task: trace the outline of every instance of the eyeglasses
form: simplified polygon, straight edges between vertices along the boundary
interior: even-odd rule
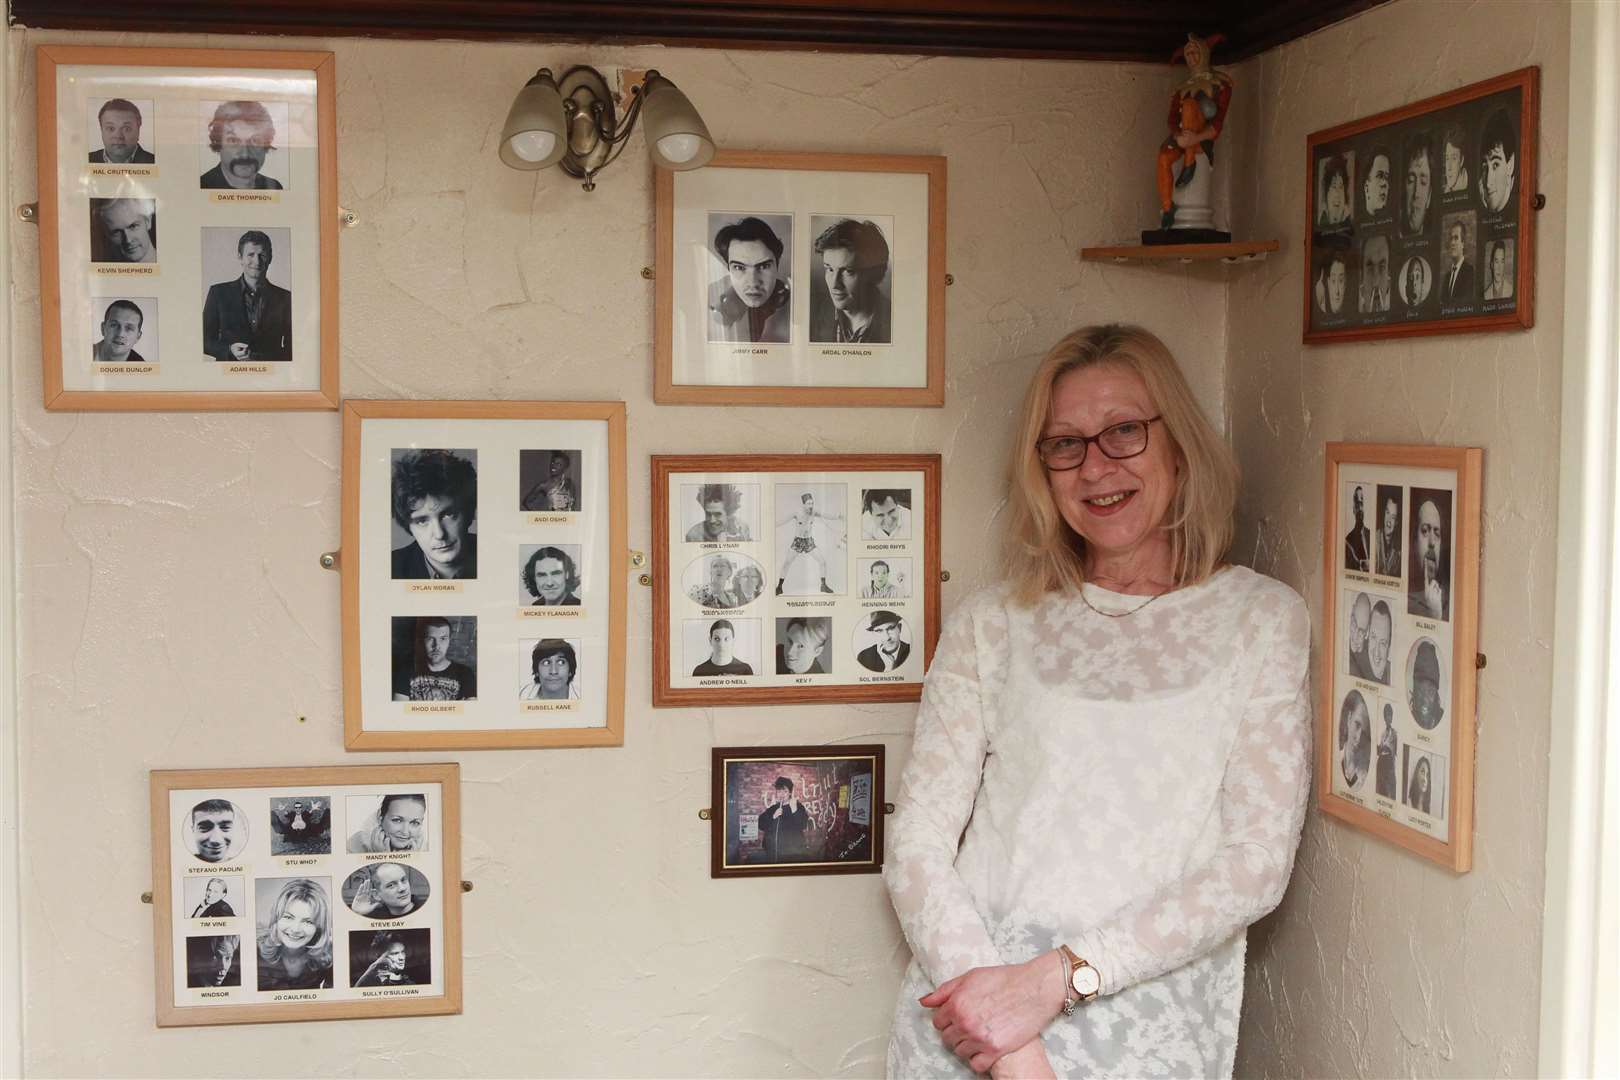
[[[1124,421],[1106,428],[1092,436],[1068,435],[1050,436],[1037,441],[1035,447],[1042,464],[1050,471],[1066,471],[1081,467],[1091,444],[1095,443],[1104,456],[1113,460],[1127,459],[1142,454],[1147,449],[1150,424],[1161,420],[1161,415],[1146,419]]]

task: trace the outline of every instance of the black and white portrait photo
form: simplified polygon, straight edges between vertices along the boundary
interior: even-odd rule
[[[1387,145],[1377,145],[1365,156],[1361,184],[1361,201],[1357,208],[1358,216],[1370,223],[1381,221],[1389,217],[1391,211],[1390,200],[1394,157]]]
[[[427,814],[427,798],[425,794],[406,789],[381,795],[352,795],[345,798],[347,827],[350,831],[346,843],[346,851],[351,854],[428,851],[430,847]]]
[[[1352,523],[1344,537],[1343,552],[1343,566],[1344,570],[1372,573],[1372,537],[1366,518],[1366,496],[1372,485],[1353,482],[1345,484],[1349,513],[1346,519]]]
[[[683,659],[693,678],[705,678],[724,676],[751,676],[761,672],[761,624],[759,619],[736,619],[728,617],[715,619],[686,619],[682,625]]]
[[[894,671],[905,664],[911,653],[912,631],[899,614],[889,610],[877,610],[865,614],[855,628],[852,645],[858,663],[868,671],[883,673]]]
[[[908,541],[913,539],[911,506],[912,493],[910,488],[862,488],[861,534],[862,540],[883,541]]]
[[[1480,297],[1486,301],[1511,300],[1515,293],[1516,270],[1515,265],[1515,241],[1511,239],[1497,239],[1486,242],[1483,265],[1484,273],[1484,286]]]
[[[206,287],[203,303],[203,349],[217,361],[229,363],[277,362],[291,361],[293,326],[290,253],[292,229],[283,227],[241,228],[204,227],[201,231],[202,279]]]
[[[1429,231],[1433,223],[1432,208],[1434,199],[1433,186],[1436,178],[1437,166],[1435,150],[1431,136],[1426,132],[1420,131],[1408,136],[1403,149],[1403,181],[1401,211],[1399,215],[1400,231],[1403,236],[1417,236]]]
[[[343,884],[341,894],[344,904],[357,914],[375,920],[387,920],[404,918],[421,908],[427,902],[431,889],[428,878],[415,867],[395,862],[377,862],[368,864],[352,872]]]
[[[1400,578],[1402,574],[1402,556],[1404,531],[1402,527],[1402,488],[1398,485],[1379,484],[1376,488],[1375,503],[1376,516],[1374,573],[1385,578]]]
[[[1488,213],[1511,213],[1517,185],[1519,133],[1517,113],[1507,108],[1499,108],[1489,112],[1480,133],[1477,186],[1480,203]]]
[[[1377,235],[1364,240],[1361,250],[1361,269],[1358,292],[1358,311],[1363,314],[1376,314],[1387,313],[1390,309],[1391,288],[1389,239],[1385,236]]]
[[[92,357],[93,363],[134,364],[154,364],[159,362],[157,304],[156,297],[105,297],[91,300],[91,309],[97,320]]]
[[[472,579],[477,577],[477,451],[473,449],[396,449],[391,450],[391,578],[395,580]]]
[[[1476,277],[1477,256],[1475,252],[1476,230],[1476,212],[1469,211],[1444,214],[1441,220],[1442,252],[1439,288],[1441,303],[1445,305],[1466,304],[1476,300],[1478,287]]]
[[[233,918],[246,913],[241,874],[210,874],[188,876],[182,879],[182,905],[188,919],[210,919]]]
[[[1411,255],[1404,261],[1397,277],[1397,290],[1404,308],[1412,310],[1421,308],[1430,297],[1433,283],[1433,272],[1427,259],[1420,255]]]
[[[259,878],[255,882],[257,988],[261,991],[309,990],[333,987],[333,918],[330,877]]]
[[[569,701],[580,700],[582,693],[580,682],[580,654],[583,643],[578,639],[544,638],[539,640],[519,642],[526,667],[520,684],[519,701]]]
[[[1446,621],[1450,616],[1452,525],[1452,491],[1414,487],[1411,491],[1407,614],[1423,618]]]
[[[1461,122],[1454,121],[1445,125],[1441,137],[1441,161],[1442,167],[1441,190],[1442,196],[1465,195],[1469,189],[1467,139]]]
[[[201,103],[201,118],[207,135],[202,151],[200,187],[205,190],[283,190],[286,176],[284,155],[272,160],[271,154],[279,154],[278,136],[288,130],[288,108],[286,102],[234,101],[205,101]]]
[[[153,264],[158,262],[158,215],[157,200],[148,198],[119,197],[115,198],[90,198],[88,202],[91,259],[92,263]]]
[[[1450,688],[1446,679],[1439,648],[1435,641],[1427,637],[1420,637],[1412,646],[1406,662],[1406,686],[1409,709],[1413,719],[1422,730],[1431,731],[1438,727],[1447,712]]]
[[[327,854],[331,852],[330,830],[331,818],[331,801],[329,797],[317,795],[296,797],[273,797],[270,801],[271,855],[296,855]]]
[[[392,697],[394,701],[425,702],[469,701],[477,698],[476,667],[476,616],[393,616],[392,621]]]
[[[432,982],[431,963],[431,930],[426,928],[398,928],[400,929],[348,931],[350,985],[357,988],[427,985]]]
[[[759,533],[759,484],[706,483],[702,484],[684,484],[680,486],[680,521],[686,542],[747,542],[755,540]]]
[[[1371,768],[1372,750],[1371,719],[1367,701],[1360,690],[1351,689],[1340,704],[1337,732],[1337,770],[1347,788],[1358,791],[1363,785]]]
[[[527,512],[577,512],[583,509],[581,499],[582,450],[528,450],[519,451],[520,510]]]
[[[903,599],[911,597],[912,561],[910,557],[885,557],[857,560],[857,579],[860,583],[860,595],[862,599],[877,599],[884,600]]]
[[[813,343],[891,344],[892,277],[889,272],[894,219],[812,214],[809,222],[813,249],[809,341]]]
[[[815,484],[779,483],[775,487],[775,550],[780,554],[773,591],[778,595],[846,594],[847,590],[848,552],[847,540],[848,522],[844,517],[848,485],[841,483]]]
[[[157,159],[152,151],[143,145],[143,128],[154,115],[154,101],[146,98],[130,99],[115,97],[111,98],[91,98],[88,103],[91,113],[87,145],[100,148],[88,152],[88,163],[108,165],[134,165],[155,164]]]
[[[1397,766],[1397,755],[1400,748],[1400,741],[1394,722],[1394,706],[1385,701],[1381,706],[1381,728],[1376,748],[1377,758],[1375,769],[1375,794],[1391,801],[1398,799]]]
[[[519,545],[520,579],[519,606],[562,607],[580,606],[580,591],[583,578],[582,546],[575,544]]]
[[[206,863],[220,863],[232,861],[245,850],[250,832],[248,816],[237,806],[226,799],[212,798],[196,803],[187,815],[184,826],[184,839],[187,850],[198,859]]]
[[[1355,151],[1346,151],[1341,154],[1326,155],[1317,161],[1316,229],[1321,232],[1343,231],[1350,228],[1353,211],[1354,169]]]
[[[1330,319],[1349,314],[1346,300],[1350,276],[1350,253],[1339,249],[1332,249],[1317,254],[1313,290],[1314,303],[1318,313]]]
[[[1445,783],[1447,778],[1444,757],[1408,744],[1402,748],[1403,782],[1401,802],[1410,809],[1443,821],[1446,815]]]
[[[746,606],[765,593],[766,572],[752,556],[736,551],[723,551],[692,560],[683,572],[682,586],[688,598],[707,609],[732,609]]]
[[[708,288],[707,311],[708,342],[788,343],[791,337],[792,305],[790,276],[793,215],[789,214],[762,214],[752,215],[713,213],[708,214],[710,245],[717,271]]]
[[[241,980],[240,936],[235,934],[219,935],[187,936],[186,941],[186,986],[192,988],[240,987]]]
[[[832,651],[828,647],[832,629],[830,618],[794,616],[776,618],[776,674],[781,675],[806,675],[831,673],[834,669]]]
[[[1367,592],[1346,592],[1348,619],[1346,670],[1352,677],[1389,686],[1394,627],[1394,613],[1387,599]]]

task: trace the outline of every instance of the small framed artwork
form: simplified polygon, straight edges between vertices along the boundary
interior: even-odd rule
[[[799,874],[874,873],[882,871],[885,804],[885,746],[876,744],[829,747],[718,747],[712,749],[711,876],[717,878]]]
[[[663,404],[729,404],[941,406],[944,399],[944,335],[946,158],[721,150],[703,170],[656,174],[655,400]]]
[[[37,47],[38,159],[44,406],[60,410],[336,409],[339,401],[335,79],[332,53],[49,45]]]
[[[1324,619],[1317,785],[1320,810],[1461,873],[1471,868],[1482,453],[1481,449],[1328,443],[1324,517]]]
[[[654,706],[918,700],[939,631],[939,455],[710,455],[653,457]]]
[[[625,409],[621,402],[416,402],[347,399],[344,403],[342,540],[345,746],[354,750],[606,746],[622,744],[626,599]]]
[[[403,764],[380,766],[158,771],[150,772],[157,1021],[159,1027],[458,1013],[462,1011],[460,898],[459,765]]]
[[[1309,343],[1529,328],[1534,325],[1534,257],[1540,69],[1531,67],[1310,135],[1307,140],[1307,274],[1304,293],[1304,342]]]

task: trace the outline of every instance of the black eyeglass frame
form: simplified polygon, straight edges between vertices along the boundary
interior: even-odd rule
[[[1111,460],[1126,460],[1140,455],[1148,449],[1151,424],[1162,421],[1162,414],[1150,418],[1119,421],[1090,436],[1076,435],[1055,435],[1036,440],[1035,447],[1038,458],[1048,472],[1071,471],[1082,466],[1094,443],[1101,453]],[[1142,448],[1129,454],[1117,455],[1109,453],[1102,445],[1101,439],[1116,428],[1133,423],[1143,424],[1145,433]],[[1042,449],[1043,445],[1057,439],[1079,439],[1084,446],[1079,459],[1073,465],[1056,467],[1049,464]]]

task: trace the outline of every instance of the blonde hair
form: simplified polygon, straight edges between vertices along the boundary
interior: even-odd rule
[[[1016,599],[1028,605],[1047,592],[1076,590],[1084,583],[1085,542],[1060,514],[1035,446],[1049,419],[1054,386],[1061,377],[1078,369],[1107,365],[1133,372],[1143,381],[1178,463],[1176,487],[1163,528],[1170,533],[1173,575],[1177,588],[1202,582],[1218,568],[1232,540],[1239,468],[1229,447],[1205,417],[1172,354],[1155,335],[1137,326],[1111,324],[1077,328],[1053,346],[1036,370],[1027,392],[1011,465],[1009,541],[1005,550],[1005,569]]]

